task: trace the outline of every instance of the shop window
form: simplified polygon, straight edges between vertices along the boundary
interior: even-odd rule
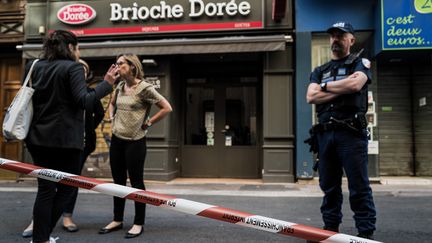
[[[312,69],[311,71],[316,67],[321,65],[325,63],[331,59],[331,54],[329,36],[328,34],[318,34],[313,36],[312,41]]]
[[[185,144],[192,145],[207,145],[207,133],[206,126],[208,130],[209,129],[214,128],[214,95],[215,97],[213,88],[201,87],[188,87],[186,91],[187,106],[185,138]]]
[[[185,145],[197,145],[216,146],[224,144],[224,146],[252,146],[257,144],[257,120],[256,116],[257,98],[256,78],[252,77],[231,78],[231,79],[225,77],[221,78],[214,77],[209,80],[203,79],[188,79],[186,91]],[[212,84],[204,85],[207,81]]]

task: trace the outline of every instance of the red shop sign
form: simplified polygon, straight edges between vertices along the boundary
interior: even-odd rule
[[[73,25],[78,25],[90,22],[91,21],[96,17],[96,12],[91,6],[84,4],[71,4],[63,7],[57,12],[57,18],[62,22],[66,24]]]

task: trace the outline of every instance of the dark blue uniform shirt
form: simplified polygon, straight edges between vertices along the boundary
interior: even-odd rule
[[[367,87],[372,81],[372,77],[369,60],[362,58],[357,58],[350,64],[346,63],[349,57],[348,56],[338,60],[332,60],[325,64],[315,68],[313,72],[311,73],[310,82],[319,84],[323,82],[335,82],[346,78],[350,75],[358,71],[365,73],[368,79],[367,82],[360,91],[355,93],[342,95],[324,104],[317,105],[317,111],[320,123],[324,123],[329,121],[330,117],[333,117],[339,119],[348,119],[353,118],[356,113],[359,112],[366,113],[367,109]]]

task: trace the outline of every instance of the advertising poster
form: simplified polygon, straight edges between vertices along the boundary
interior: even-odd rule
[[[381,22],[382,26],[382,46],[383,50],[432,49],[432,28],[430,28],[432,21],[432,0],[382,0],[382,12],[381,14],[382,18]]]

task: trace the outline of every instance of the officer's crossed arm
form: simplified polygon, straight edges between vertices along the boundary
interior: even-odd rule
[[[368,78],[364,72],[360,71],[357,71],[352,74],[346,78],[341,80],[336,81],[327,83],[327,92],[338,94],[349,94],[359,92],[365,84],[367,82]]]
[[[339,96],[339,94],[328,92],[322,90],[319,84],[315,83],[311,83],[308,87],[306,98],[308,104],[320,104],[325,103]]]
[[[326,91],[323,91],[320,85],[316,83],[311,83],[308,88],[306,97],[308,104],[320,104],[325,103],[335,98],[340,95],[345,94],[349,94],[354,93],[360,91],[367,81],[368,79],[365,73],[361,72],[362,71],[358,71],[344,79],[336,81],[328,82],[326,86]]]

